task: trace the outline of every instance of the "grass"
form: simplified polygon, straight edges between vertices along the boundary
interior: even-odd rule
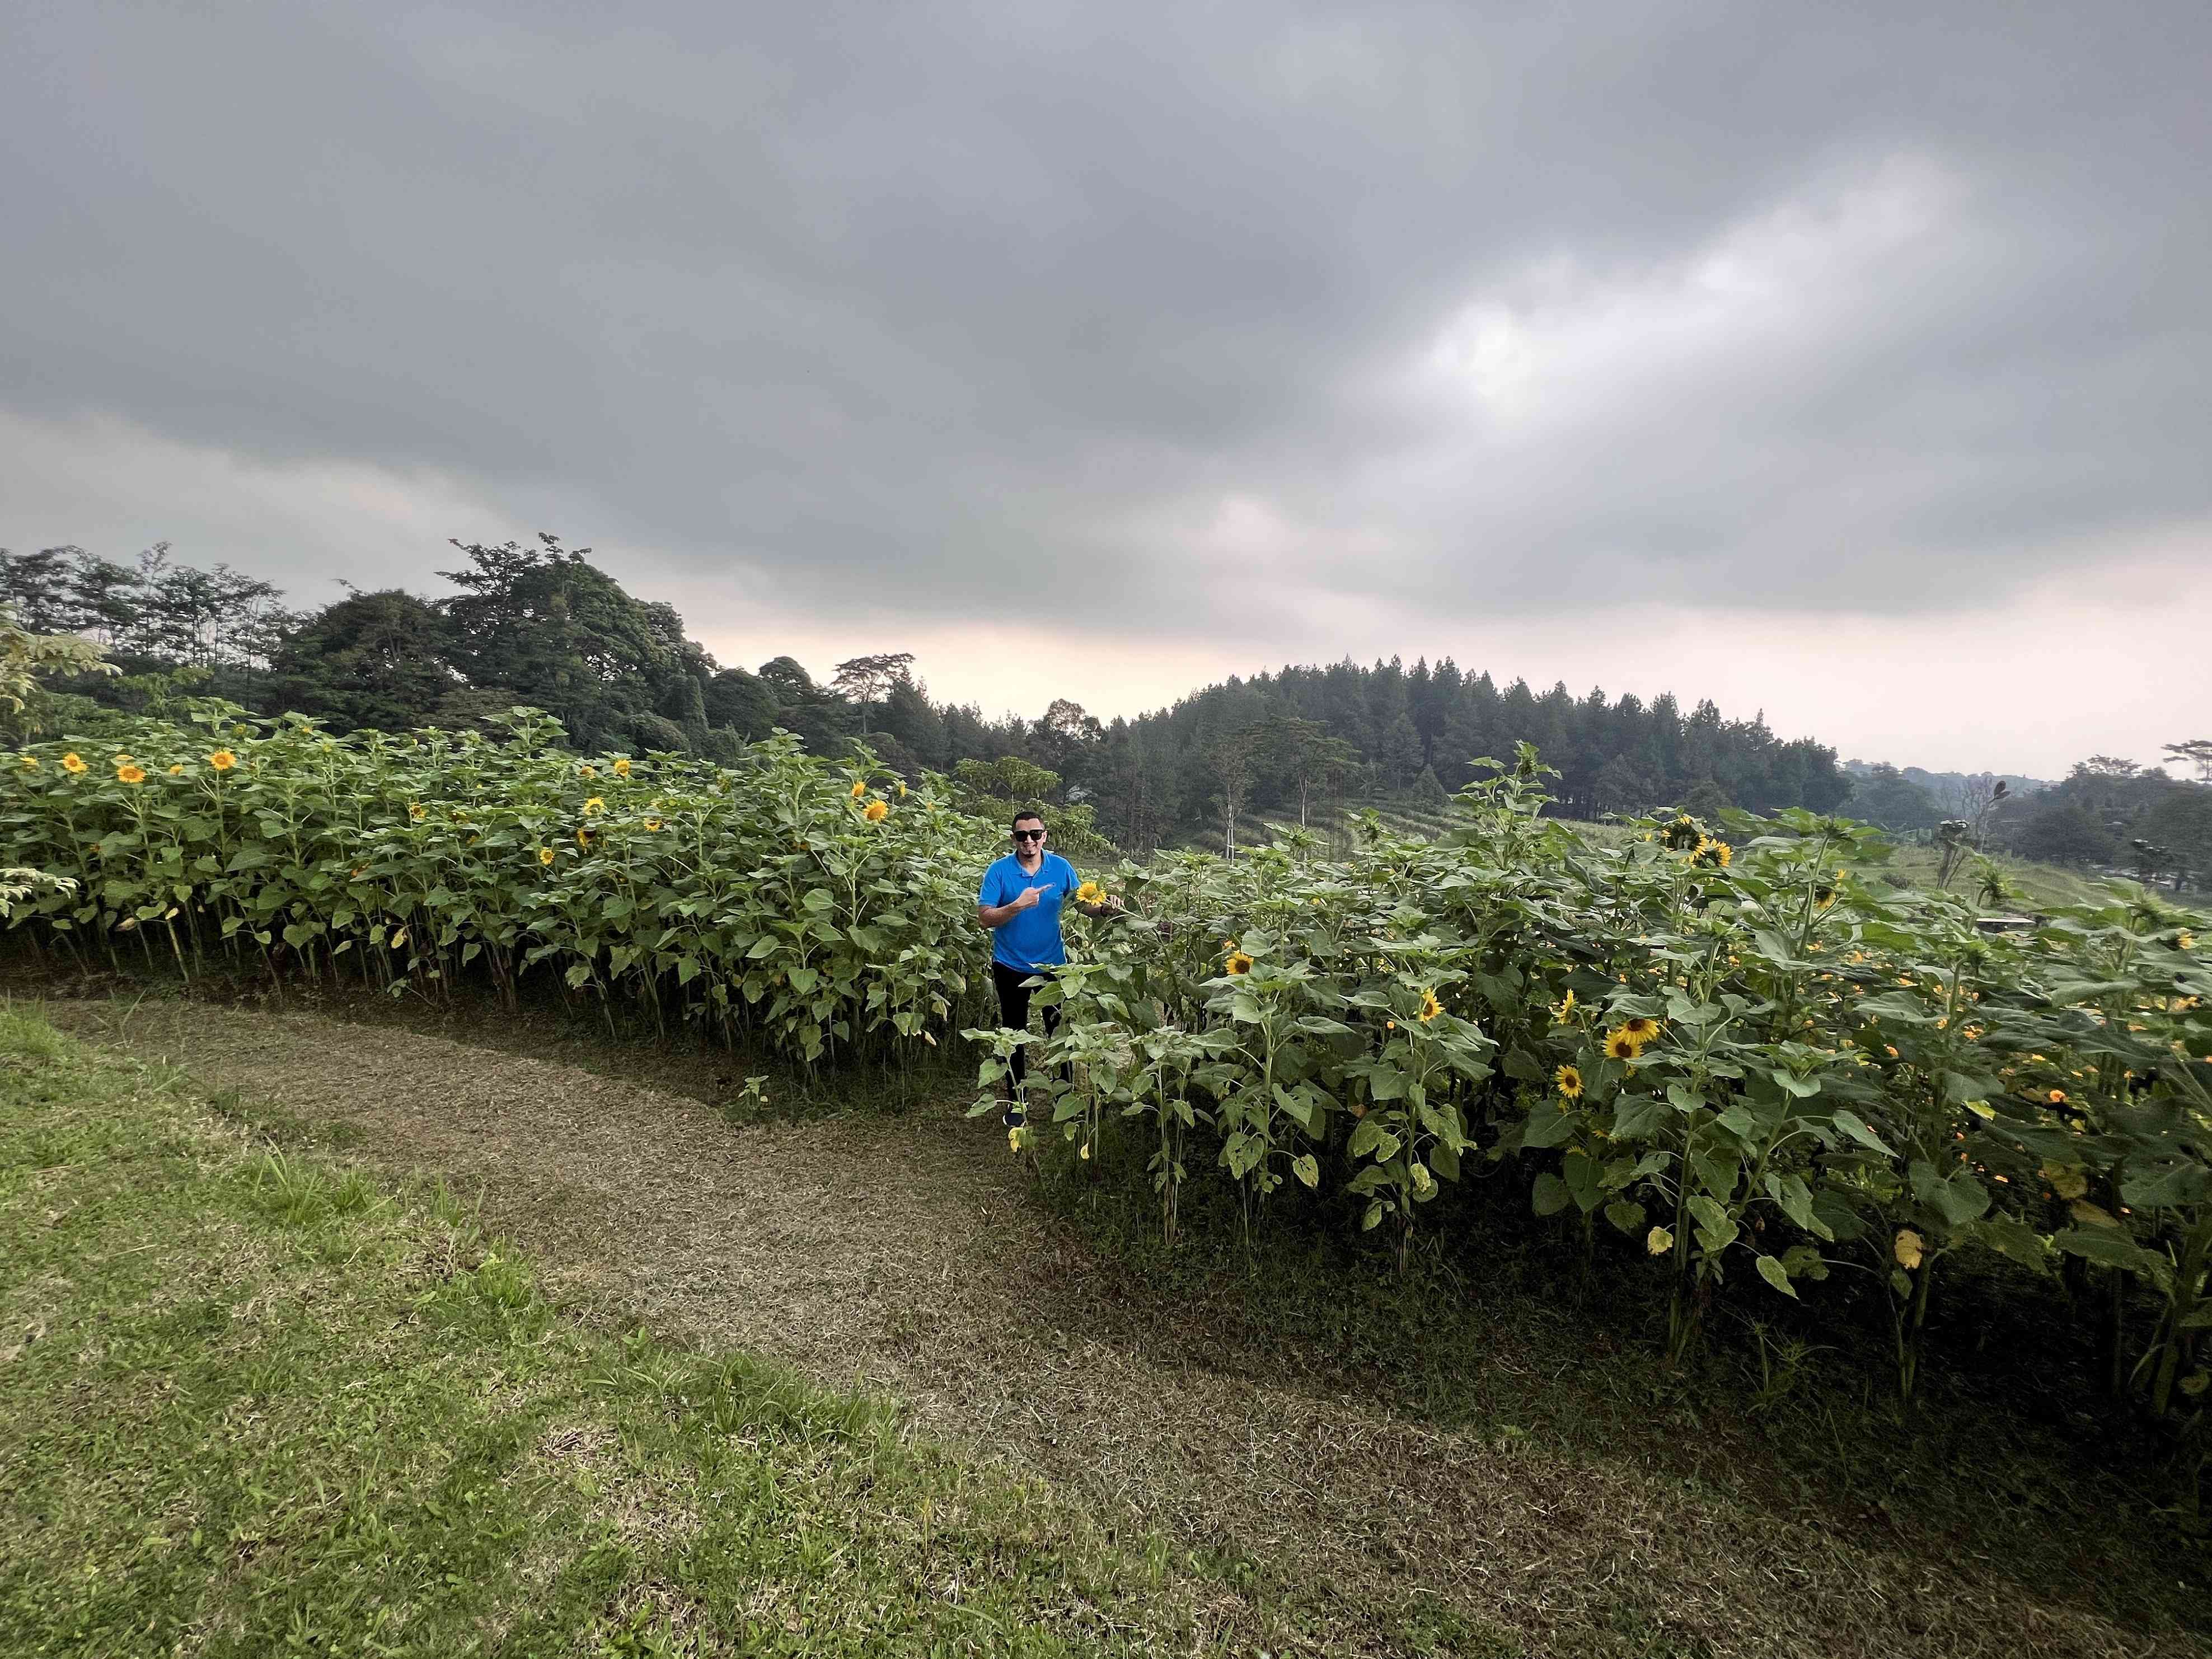
[[[290,1153],[264,1150],[208,1110],[184,1073],[88,1050],[17,1007],[0,1011],[0,1651],[13,1655],[1102,1653],[1216,1650],[1237,1595],[1152,1540],[1113,1544],[1063,1503],[915,1438],[881,1401],[817,1387],[749,1356],[688,1353],[642,1333],[619,1338],[566,1319],[539,1293],[532,1264],[481,1233],[452,1200]]]
[[[1087,1574],[1091,1604],[1133,1646],[1310,1653],[1676,1656],[2182,1654],[2202,1650],[2208,1631],[2205,1549],[2160,1512],[2173,1484],[2158,1449],[2080,1410],[2081,1352],[2031,1319],[1993,1325],[1962,1303],[1916,1412],[1896,1410],[1880,1356],[1763,1311],[1761,1329],[1717,1311],[1711,1358],[1680,1375],[1662,1368],[1648,1296],[1610,1268],[1581,1286],[1554,1224],[1484,1208],[1478,1182],[1448,1216],[1435,1209],[1406,1278],[1322,1199],[1271,1205],[1256,1256],[1246,1258],[1229,1194],[1203,1179],[1190,1192],[1186,1245],[1161,1252],[1149,1195],[1115,1136],[1085,1165],[1054,1145],[1041,1186],[1006,1155],[997,1130],[937,1112],[744,1126],[640,1085],[643,1054],[610,1049],[603,1077],[416,1033],[159,1000],[57,1009],[78,1029],[118,1034],[226,1084],[231,1119],[303,1149],[346,1146],[390,1168],[445,1171],[527,1243],[536,1285],[600,1332],[603,1354],[641,1323],[713,1352],[775,1352],[818,1378],[864,1375],[968,1460],[971,1492],[1038,1474],[1060,1496],[1036,1534]],[[259,1224],[295,1202],[276,1179],[254,1176]],[[869,1536],[864,1513],[821,1510],[824,1536]],[[1066,1617],[1034,1580],[1042,1627]],[[319,1164],[326,1191],[350,1177]]]

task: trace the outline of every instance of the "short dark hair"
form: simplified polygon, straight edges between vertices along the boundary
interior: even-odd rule
[[[1010,830],[1019,826],[1025,819],[1035,819],[1041,827],[1044,827],[1044,821],[1041,813],[1034,810],[1024,809],[1017,812],[1010,823]]]

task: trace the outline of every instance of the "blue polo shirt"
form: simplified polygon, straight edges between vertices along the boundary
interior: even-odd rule
[[[993,908],[1012,902],[1030,885],[1043,888],[1035,906],[1019,912],[994,932],[993,960],[1024,972],[1060,964],[1066,959],[1060,919],[1062,905],[1081,883],[1077,872],[1065,859],[1046,851],[1035,874],[1024,871],[1014,854],[1003,855],[986,870],[978,892],[978,904]]]

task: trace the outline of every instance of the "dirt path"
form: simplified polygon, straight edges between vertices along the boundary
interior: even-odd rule
[[[1328,1370],[1274,1362],[1153,1300],[1115,1265],[1094,1259],[1036,1202],[993,1127],[944,1117],[737,1127],[700,1102],[560,1063],[330,1016],[150,1000],[50,1003],[50,1017],[87,1038],[179,1061],[200,1079],[313,1122],[351,1125],[355,1156],[398,1171],[441,1174],[544,1264],[548,1291],[577,1312],[781,1358],[825,1380],[889,1389],[934,1434],[1011,1460],[1183,1547],[1230,1550],[1292,1568],[1311,1593],[1300,1614],[1316,1652],[1500,1651],[1451,1632],[1511,1628],[1531,1653],[2130,1656],[2199,1651],[2184,1636],[2149,1637],[2013,1583],[1997,1564],[1936,1563],[1712,1496],[1512,1437],[1438,1431],[1335,1386],[1282,1382]],[[1426,1630],[1407,1627],[1407,1609],[1426,1606]]]

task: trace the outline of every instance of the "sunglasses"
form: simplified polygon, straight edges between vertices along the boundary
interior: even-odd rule
[[[1042,841],[1046,833],[1043,830],[1016,830],[1011,832],[1013,839],[1019,841]]]

